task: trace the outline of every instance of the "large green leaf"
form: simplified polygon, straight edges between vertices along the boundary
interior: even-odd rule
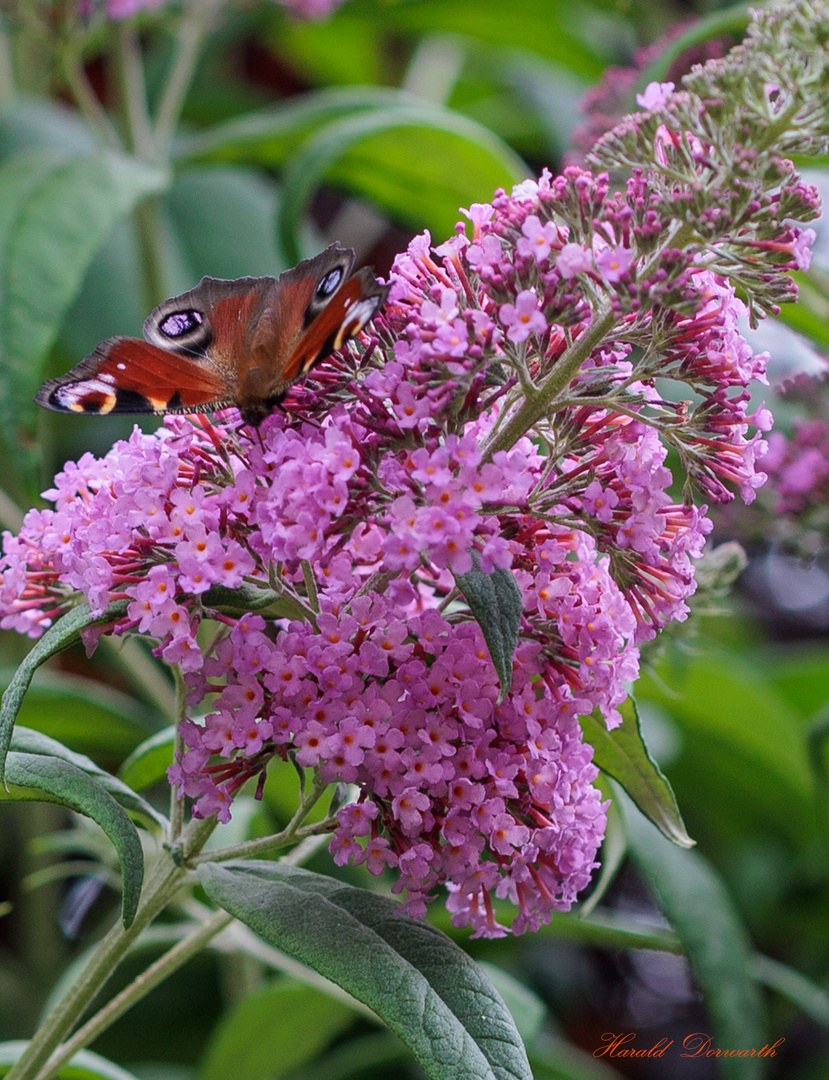
[[[671,786],[649,753],[642,736],[638,715],[633,700],[629,697],[620,708],[624,723],[610,732],[598,711],[579,718],[585,739],[594,747],[594,763],[620,784],[640,809],[660,830],[667,838],[683,847],[691,847],[694,842],[688,835],[681,817]]]
[[[115,847],[119,858],[123,878],[122,913],[123,924],[128,927],[134,918],[143,879],[143,852],[136,828],[126,812],[97,780],[68,760],[43,755],[12,751],[7,754],[5,774],[7,789],[0,788],[0,801],[42,801],[58,803],[90,818],[100,825]]]
[[[279,236],[286,255],[293,259],[303,254],[300,240],[306,210],[315,191],[327,179],[382,206],[393,218],[417,228],[427,226],[439,240],[452,234],[460,206],[490,199],[495,189],[515,183],[526,176],[529,168],[492,132],[457,113],[431,106],[415,105],[389,109],[379,109],[336,120],[317,131],[288,162],[283,179],[284,191],[279,218]]]
[[[86,773],[98,783],[129,813],[145,822],[164,830],[168,824],[167,819],[122,780],[115,777],[98,766],[90,759],[84,755],[74,752],[59,742],[37,731],[19,725],[14,728],[11,744],[11,750],[29,754],[38,754],[52,757],[65,761]]]
[[[175,727],[169,726],[153,735],[138,746],[128,758],[123,762],[119,771],[122,780],[135,790],[142,790],[164,779],[168,768],[172,762],[175,737]]]
[[[17,721],[70,746],[77,751],[121,759],[135,748],[156,725],[156,713],[130,696],[96,679],[52,669],[38,671],[21,705]],[[2,667],[0,671],[0,688],[5,689],[14,677],[14,669]]]
[[[637,700],[659,705],[679,732],[681,749],[670,774],[679,802],[693,818],[692,832],[708,832],[715,837],[738,836],[746,841],[753,830],[800,847],[815,833],[814,808],[803,717],[771,681],[775,671],[762,652],[756,658],[725,649],[709,649],[688,660],[666,656],[657,669],[655,678],[645,671],[637,684]]]
[[[18,163],[13,161],[0,170],[0,198],[11,221],[0,246],[0,334],[5,352],[0,373],[0,409],[7,424],[19,425],[33,414],[32,397],[41,380],[43,359],[57,338],[65,314],[79,291],[86,269],[116,222],[150,194],[161,192],[168,183],[167,173],[130,158],[103,151],[55,161],[40,171],[37,182],[22,191],[15,184]],[[6,169],[13,173],[11,191],[5,181]]]
[[[174,149],[174,157],[180,170],[200,162],[243,162],[275,168],[285,163],[314,131],[336,119],[353,115],[359,111],[410,107],[423,104],[416,96],[394,88],[366,86],[320,90],[282,102],[277,106],[264,109],[215,125],[203,132],[180,138]]]
[[[286,980],[279,980],[258,993],[248,996],[224,1017],[212,1036],[199,1073],[199,1080],[226,1080],[230,1076],[243,1077],[247,1080],[276,1080],[315,1058],[330,1042],[354,1021],[355,1015],[352,1009],[315,989]]]
[[[165,201],[167,216],[192,275],[191,286],[204,275],[230,279],[246,276],[275,275],[281,268],[273,234],[273,222],[276,211],[276,189],[274,183],[257,171],[248,168],[214,165],[188,169],[177,177]]]
[[[55,1074],[55,1080],[137,1080],[134,1074],[129,1072],[98,1054],[87,1051],[80,1051]],[[23,1041],[0,1042],[0,1076],[4,1075],[23,1053],[29,1044]]]
[[[108,622],[116,619],[126,611],[127,600],[115,601],[99,616],[92,615],[88,604],[84,603],[72,609],[51,626],[35,644],[19,667],[3,695],[0,707],[0,786],[5,782],[5,760],[16,718],[35,671],[49,658],[76,643],[80,638],[82,630],[97,623]]]
[[[713,1046],[736,1050],[761,1049],[766,1041],[763,1026],[763,1012],[759,993],[749,974],[750,948],[745,930],[721,880],[709,863],[696,852],[682,850],[667,840],[637,811],[626,802],[623,806],[633,856],[641,872],[656,894],[661,908],[679,936],[713,1024]],[[720,1063],[726,1080],[757,1080],[762,1074],[762,1059],[755,1057],[721,1058]]]
[[[274,946],[317,971],[369,1006],[407,1045],[431,1080],[514,1080],[531,1077],[524,1049],[508,1010],[476,964],[448,938],[429,924],[399,916],[394,901],[288,865],[242,862],[227,865],[205,864],[199,868],[200,879],[209,897]]]
[[[582,0],[528,0],[507,9],[501,0],[408,0],[404,3],[387,3],[382,6],[382,26],[387,50],[388,35],[393,33],[395,42],[405,35],[444,34],[488,43],[501,48],[515,47],[554,61],[565,68],[598,78],[604,64],[599,58],[624,40],[626,27],[620,20]],[[375,33],[378,24],[377,7],[357,4],[345,4],[328,23],[293,26],[285,35],[287,48],[292,52],[304,72],[306,60],[321,79],[326,77],[325,60],[358,34],[351,28],[354,23],[368,35]],[[341,76],[348,71],[333,60],[335,73]]]
[[[95,151],[95,141],[87,125],[75,110],[55,101],[19,93],[7,103],[0,114],[0,163],[28,154],[31,150],[55,152],[62,154],[91,153]]]

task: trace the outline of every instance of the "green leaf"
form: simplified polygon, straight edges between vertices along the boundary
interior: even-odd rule
[[[679,937],[690,964],[695,982],[702,994],[714,1027],[713,1045],[733,1049],[762,1048],[765,1042],[761,999],[749,974],[750,948],[745,930],[720,878],[698,852],[682,850],[661,836],[646,819],[625,802],[623,806],[632,854],[639,869],[657,897],[661,908]],[[762,1074],[762,1059],[755,1057],[718,1059],[726,1080],[757,1080]]]
[[[175,728],[171,726],[156,733],[139,745],[123,763],[119,771],[122,781],[135,790],[142,790],[166,778],[166,771],[172,762],[175,737]]]
[[[623,1075],[600,1059],[595,1058],[587,1051],[571,1044],[561,1037],[546,1032],[539,1044],[529,1049],[529,1056],[535,1080],[624,1080]]]
[[[178,168],[184,168],[199,162],[234,161],[274,167],[281,166],[315,130],[339,117],[351,116],[362,110],[390,109],[423,104],[416,96],[395,88],[364,86],[321,90],[281,102],[278,106],[257,111],[214,126],[195,135],[182,137],[176,144],[174,151]]]
[[[165,201],[168,217],[194,281],[205,275],[229,279],[250,276],[273,276],[280,268],[273,232],[273,222],[276,212],[276,189],[273,182],[253,169],[213,165],[188,170],[177,177]]]
[[[198,871],[207,895],[274,946],[317,971],[372,1008],[387,1025],[407,1045],[431,1080],[532,1080],[523,1045],[507,1009],[478,966],[446,936],[428,924],[401,916],[394,901],[285,864],[244,863],[204,864]]]
[[[84,755],[74,752],[59,742],[37,731],[18,725],[14,730],[11,742],[11,750],[29,754],[38,754],[63,760],[81,770],[94,779],[129,813],[143,821],[165,830],[168,824],[166,817],[138,795],[128,784],[105,771]]]
[[[689,662],[678,655],[665,654],[652,677],[645,671],[637,684],[637,698],[662,707],[680,733],[681,752],[672,770],[672,780],[680,802],[693,806],[696,832],[738,836],[749,842],[758,830],[765,836],[799,848],[815,836],[814,804],[803,718],[772,682],[776,670],[764,650],[755,655],[708,646]]]
[[[0,115],[0,162],[27,155],[32,150],[56,151],[64,155],[79,153],[92,153],[95,149],[95,141],[87,125],[76,110],[65,105],[45,98],[18,93],[12,100],[6,103]]]
[[[129,754],[155,725],[153,711],[137,702],[133,697],[96,679],[49,668],[39,670],[34,677],[18,714],[16,721],[70,746],[76,751],[119,759]],[[15,668],[1,667],[0,672],[0,691],[4,690],[14,678]]]
[[[393,1077],[410,1075],[406,1071],[411,1065],[411,1058],[405,1046],[387,1030],[382,1029],[339,1042],[334,1048],[315,1059],[313,1063],[292,1073],[289,1080],[363,1080],[367,1077]]]
[[[597,59],[604,36],[616,45],[625,32],[625,26],[619,16],[600,20],[593,5],[574,4],[569,0],[527,0],[507,10],[502,0],[443,0],[438,5],[430,0],[410,0],[406,3],[390,4],[383,9],[385,23],[400,31],[459,34],[503,48],[513,46],[553,60],[573,70],[581,71],[597,79],[604,65]],[[348,17],[348,6],[343,9],[343,17]],[[611,11],[618,10],[612,5],[607,5]]]
[[[779,961],[756,953],[752,958],[750,966],[750,973],[755,980],[764,984],[792,1002],[803,1011],[805,1015],[825,1029],[829,1029],[829,993],[804,975]]]
[[[126,928],[131,924],[136,911],[143,878],[143,852],[137,830],[125,811],[97,780],[67,760],[35,754],[10,751],[6,760],[6,790],[0,788],[0,801],[46,801],[63,805],[94,820],[104,831],[115,846],[121,867],[123,883],[122,902],[122,919]]]
[[[585,740],[594,747],[594,763],[620,784],[640,809],[668,839],[682,847],[691,847],[695,843],[688,835],[681,817],[671,786],[649,753],[642,736],[638,714],[632,697],[619,708],[624,720],[620,726],[609,732],[598,711],[580,718]]]
[[[352,1009],[317,990],[281,979],[257,994],[248,996],[220,1022],[211,1039],[199,1075],[199,1080],[225,1080],[230,1076],[243,1077],[247,1080],[274,1080],[311,1061],[338,1035],[354,1022],[355,1015]]]
[[[501,685],[500,702],[510,690],[514,655],[523,605],[520,591],[511,570],[497,569],[488,574],[480,570],[478,553],[472,551],[473,569],[463,574],[455,575],[455,579],[482,631]]]
[[[33,413],[32,397],[40,382],[43,359],[57,338],[64,316],[80,289],[87,267],[117,221],[148,195],[162,191],[168,182],[166,172],[133,159],[103,151],[55,162],[6,209],[12,220],[0,249],[0,334],[6,351],[0,375],[0,404],[6,424],[18,425]],[[4,184],[0,169],[0,193]]]
[[[307,208],[316,190],[326,180],[364,196],[385,209],[397,220],[417,228],[429,227],[438,238],[452,234],[460,206],[489,199],[497,187],[511,185],[528,175],[528,167],[505,144],[484,127],[450,110],[423,105],[373,110],[333,121],[310,137],[289,161],[283,176],[284,193],[278,220],[279,237],[286,255],[293,261],[302,255],[301,236]]]
[[[137,1080],[136,1076],[98,1054],[83,1050],[79,1052],[55,1074],[55,1080]],[[0,1076],[4,1075],[19,1058],[29,1044],[23,1041],[0,1042]]]
[[[48,659],[80,640],[81,631],[95,624],[113,621],[126,611],[127,600],[113,602],[101,615],[92,616],[88,604],[84,603],[73,608],[52,625],[36,643],[19,667],[15,675],[3,695],[0,707],[0,786],[5,782],[5,762],[16,718],[35,671]]]
[[[509,1010],[524,1043],[528,1046],[539,1035],[548,1011],[543,1001],[525,984],[521,982],[502,968],[481,960],[480,965],[503,1000]]]

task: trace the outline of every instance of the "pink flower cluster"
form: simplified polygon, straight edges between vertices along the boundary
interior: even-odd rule
[[[294,754],[299,764],[360,787],[358,803],[341,811],[332,847],[338,859],[353,857],[375,871],[391,865],[416,912],[436,883],[451,884],[454,917],[483,933],[497,933],[490,895],[510,896],[520,905],[516,930],[539,925],[553,908],[566,908],[588,880],[603,833],[604,811],[576,718],[598,706],[611,722],[637,669],[633,615],[589,536],[527,518],[527,493],[543,472],[544,460],[529,441],[484,465],[476,435],[448,436],[442,445],[410,449],[378,440],[395,415],[394,393],[377,407],[373,432],[338,407],[319,425],[273,416],[261,427],[262,441],[245,432],[172,418],[159,435],[135,434],[99,461],[88,455],[56,478],[53,509],[29,512],[20,536],[5,535],[2,577],[3,625],[37,635],[80,589],[97,613],[119,596],[130,601],[116,632],[145,632],[159,639],[158,654],[185,671],[193,705],[216,693],[205,721],[184,723],[187,751],[170,776],[196,802],[195,813],[228,819],[232,796],[249,777],[263,775],[272,756]],[[468,551],[477,549],[481,566],[521,565],[515,574],[524,602],[525,639],[517,651],[512,691],[499,705],[498,680],[481,632],[459,597],[447,608],[456,574],[469,571]],[[270,591],[274,565],[282,567],[277,595],[305,606],[303,561],[310,565],[319,590],[321,613],[274,628],[258,616],[230,617],[210,604],[213,586]],[[205,617],[228,628],[214,651],[204,658],[194,634]],[[385,584],[385,592],[361,591],[376,574]]]
[[[776,432],[770,436],[768,453],[764,460],[764,467],[769,475],[770,487],[777,499],[775,513],[787,515],[797,515],[811,506],[825,505],[829,486],[829,427],[824,420],[815,418],[796,421],[792,438]]]
[[[226,818],[229,788],[220,782],[227,776],[233,786],[245,779],[232,758],[237,751],[246,755],[248,777],[264,770],[272,755],[292,752],[298,765],[319,769],[323,779],[358,785],[360,799],[340,810],[331,850],[337,863],[365,864],[374,875],[392,867],[398,877],[393,891],[407,893],[407,910],[421,916],[430,890],[442,881],[451,885],[453,921],[490,935],[498,932],[490,896],[509,897],[520,908],[512,930],[536,929],[554,909],[566,910],[589,880],[605,825],[605,807],[592,783],[597,771],[582,740],[576,713],[584,705],[573,702],[568,708],[537,692],[534,681],[546,672],[537,647],[529,643],[519,648],[510,698],[498,705],[498,685],[480,629],[472,623],[451,624],[433,609],[401,621],[399,605],[384,595],[356,597],[347,613],[336,605],[317,616],[316,626],[294,621],[273,641],[262,618],[248,616],[237,625],[206,664],[193,696],[214,688],[220,691],[203,726],[189,721],[182,732],[189,748],[172,778],[199,802],[200,812]],[[217,753],[225,763],[207,764]]]

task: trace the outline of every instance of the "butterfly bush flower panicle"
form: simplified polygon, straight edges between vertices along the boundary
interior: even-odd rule
[[[82,593],[97,614],[116,598],[126,603],[113,632],[151,634],[159,656],[183,669],[194,715],[180,726],[183,749],[168,775],[199,816],[230,817],[234,794],[250,779],[261,788],[270,760],[290,759],[322,781],[354,785],[355,798],[326,821],[334,860],[389,874],[409,913],[421,914],[442,885],[455,923],[492,937],[503,933],[495,901],[514,904],[513,932],[535,929],[572,903],[590,881],[607,816],[578,718],[594,711],[612,730],[639,665],[638,648],[668,623],[686,618],[695,565],[710,527],[706,504],[754,495],[768,415],[748,412],[747,386],[765,370],[739,333],[737,285],[754,317],[793,294],[782,282],[803,254],[817,200],[740,112],[768,99],[768,62],[754,63],[760,39],[750,37],[740,64],[704,68],[695,90],[651,93],[653,110],[630,120],[597,149],[596,166],[543,174],[468,210],[453,237],[434,247],[428,233],[414,239],[392,268],[388,300],[362,350],[347,350],[316,369],[254,433],[231,411],[209,422],[170,417],[157,435],[135,434],[100,460],[86,457],[57,476],[49,510],[31,511],[19,536],[4,537],[1,623],[37,637]],[[517,638],[512,657],[497,659],[491,622],[474,597],[483,585],[499,592]],[[780,132],[787,147],[817,147],[819,79],[794,80],[804,99],[798,141]],[[782,68],[792,59],[781,44],[783,15],[760,17]],[[614,192],[603,166],[630,165],[628,183]],[[667,466],[669,449],[680,465],[676,477]],[[196,636],[207,619],[215,633]]]

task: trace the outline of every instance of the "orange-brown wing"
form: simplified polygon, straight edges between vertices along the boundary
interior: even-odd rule
[[[126,413],[169,413],[202,412],[232,404],[226,386],[218,372],[195,357],[161,348],[139,339],[116,336],[99,344],[93,352],[67,374],[44,383],[35,398],[36,403],[55,411],[93,414]]]
[[[389,287],[380,285],[368,268],[364,268],[346,281],[316,316],[299,339],[284,366],[283,375],[285,383],[291,383],[309,372],[317,362],[340,348],[372,319],[385,299]]]

